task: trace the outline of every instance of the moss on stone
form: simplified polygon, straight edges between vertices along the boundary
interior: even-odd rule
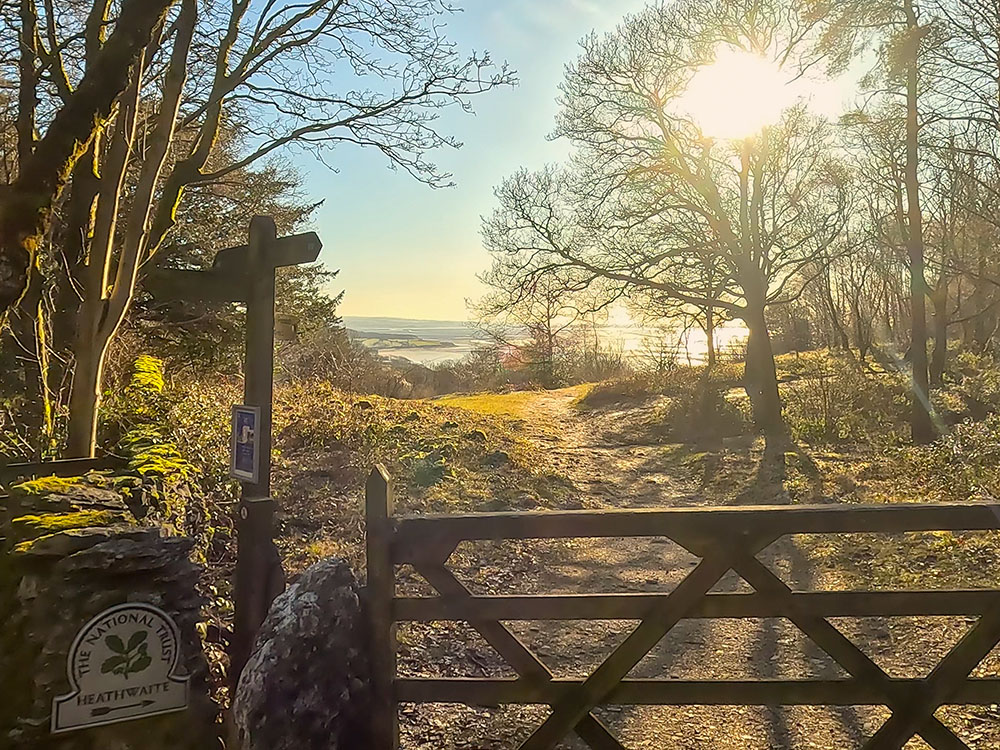
[[[163,397],[164,381],[164,363],[159,359],[146,355],[141,355],[133,363],[131,379],[121,393],[121,405],[125,414],[133,419],[137,417],[145,421],[158,422],[163,416],[167,405]]]
[[[161,394],[164,387],[164,364],[162,360],[148,355],[139,355],[133,365],[133,373],[129,387],[139,390]]]
[[[82,477],[67,477],[47,476],[15,484],[10,488],[13,495],[33,495],[38,496],[43,495],[64,493],[85,482]]]
[[[137,523],[158,526],[172,534],[200,534],[208,513],[196,487],[201,470],[183,456],[169,433],[168,402],[164,394],[164,366],[161,360],[143,355],[134,361],[131,379],[120,398],[121,424],[125,429],[114,452],[127,460],[127,469],[113,474],[94,474],[64,478],[49,476],[21,483],[10,488],[14,520],[8,522],[7,534],[0,531],[0,537],[7,536],[14,551],[25,552],[39,539],[82,528]]]
[[[106,510],[96,510],[57,514],[27,515],[14,518],[11,523],[12,535],[15,540],[35,540],[43,536],[49,535],[70,529],[105,526],[126,522],[124,514]]]
[[[162,430],[152,425],[142,425],[131,430],[120,440],[118,450],[129,458],[129,469],[140,477],[155,476],[166,478],[174,478],[189,479],[198,473],[196,467],[182,456],[175,443],[165,437]]]
[[[195,471],[195,467],[183,458],[177,448],[173,443],[166,442],[161,444],[146,446],[134,453],[129,463],[129,468],[141,476],[154,475],[165,477],[180,475],[188,479]]]

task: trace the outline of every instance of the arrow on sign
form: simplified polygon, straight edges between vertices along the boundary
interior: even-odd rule
[[[92,709],[91,716],[97,717],[106,715],[110,713],[124,710],[132,708],[145,708],[153,704],[156,701],[150,700],[143,700],[142,702],[113,707],[104,707]]]

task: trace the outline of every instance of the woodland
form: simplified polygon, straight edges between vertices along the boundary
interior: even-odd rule
[[[275,344],[274,452],[278,550],[290,575],[334,554],[363,569],[362,487],[371,466],[382,462],[396,479],[400,513],[625,507],[632,503],[787,504],[997,501],[1000,485],[1000,9],[993,0],[678,0],[651,3],[607,33],[586,36],[565,69],[552,136],[569,146],[566,160],[534,169],[513,164],[482,224],[485,294],[468,311],[486,343],[461,361],[431,368],[387,360],[350,338],[337,313],[346,279],[322,263],[279,271],[276,313],[295,333]],[[252,216],[273,215],[280,235],[311,229],[323,196],[309,193],[288,155],[304,152],[332,165],[345,149],[367,149],[429,188],[457,189],[434,155],[459,145],[437,119],[444,108],[472,110],[477,100],[533,74],[451,43],[441,24],[457,9],[439,0],[5,0],[0,12],[0,463],[123,454],[137,424],[149,425],[142,439],[181,455],[207,498],[206,621],[220,644],[231,626],[235,483],[228,478],[230,406],[242,398],[244,312],[239,304],[159,300],[149,284],[157,268],[203,269],[223,247],[241,243]],[[911,540],[805,540],[800,551],[818,578],[834,570],[840,583],[903,580],[996,587],[1000,542],[991,534],[915,534]],[[850,80],[852,105],[837,118],[818,114],[806,99],[775,105],[774,89],[753,87],[718,119],[686,98],[697,76],[729,59],[787,81]],[[501,747],[507,724],[445,709],[407,715],[403,739],[414,747],[437,746],[446,723],[484,747]],[[401,664],[459,659],[454,632],[411,625],[401,631]],[[467,568],[482,584],[580,560],[522,549]],[[660,335],[630,354],[600,332],[615,309]],[[997,748],[994,708],[948,714]],[[226,662],[220,645],[212,666],[222,704],[226,702]],[[892,641],[919,645],[931,627],[919,623]],[[677,344],[691,330],[706,344],[694,359]],[[566,636],[561,645],[579,656],[588,638]],[[772,726],[762,747],[789,747]],[[681,737],[683,718],[656,725]],[[718,331],[735,324],[744,334],[723,340]],[[748,737],[765,724],[744,717]]]

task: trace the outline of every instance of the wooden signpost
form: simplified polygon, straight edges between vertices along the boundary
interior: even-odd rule
[[[317,234],[313,232],[278,238],[273,218],[255,215],[250,225],[248,244],[219,250],[209,270],[159,269],[152,274],[146,285],[156,297],[190,300],[245,302],[247,310],[246,328],[244,404],[234,408],[232,476],[241,480],[241,498],[237,515],[237,559],[234,584],[234,634],[230,649],[230,681],[234,688],[250,653],[254,638],[274,598],[285,587],[279,557],[273,542],[274,505],[270,492],[273,369],[275,272],[278,267],[311,263],[317,260],[322,245]]]

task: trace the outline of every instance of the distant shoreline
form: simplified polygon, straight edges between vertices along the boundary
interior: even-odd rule
[[[427,366],[442,365],[456,362],[488,342],[472,322],[464,321],[449,321],[366,316],[343,316],[344,324],[354,338],[382,356],[402,358]],[[707,349],[704,335],[696,329],[685,333],[632,324],[598,326],[602,345],[619,350],[627,357],[639,360],[650,357],[653,351],[671,350],[679,361],[689,364],[702,364]],[[731,323],[719,328],[716,335],[717,351],[722,351],[746,338],[746,329],[741,325]]]
[[[369,316],[343,316],[344,324],[352,339],[382,356],[403,359],[427,366],[446,364],[459,361],[484,342],[472,323],[464,321],[448,321]]]

